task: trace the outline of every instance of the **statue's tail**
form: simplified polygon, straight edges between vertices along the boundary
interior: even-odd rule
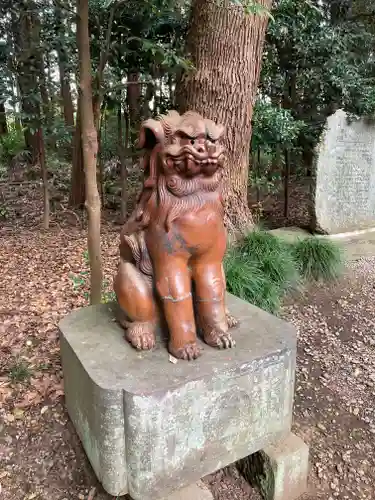
[[[132,258],[135,263],[136,267],[144,274],[148,277],[152,279],[153,273],[153,269],[151,261],[145,240],[145,236],[144,231],[140,231],[129,235],[123,234],[122,237],[125,244],[127,245],[131,252]]]

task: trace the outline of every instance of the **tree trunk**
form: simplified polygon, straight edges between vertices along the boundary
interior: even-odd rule
[[[79,95],[77,110],[76,125],[73,142],[73,158],[71,174],[71,187],[69,203],[72,207],[82,208],[85,202],[85,179],[83,163],[82,138],[81,109],[81,98]]]
[[[12,21],[12,29],[15,39],[15,53],[17,64],[17,75],[19,87],[21,95],[21,102],[23,114],[23,124],[25,127],[25,143],[31,154],[31,162],[36,163],[39,158],[37,130],[39,129],[40,113],[40,107],[38,97],[40,96],[38,79],[39,67],[41,58],[40,39],[40,22],[38,16],[37,7],[33,1],[20,3],[20,11],[18,17],[13,16]]]
[[[72,98],[70,83],[70,75],[67,68],[68,56],[64,43],[61,42],[61,37],[64,37],[65,29],[63,21],[63,13],[60,7],[55,7],[58,42],[58,46],[57,46],[59,70],[62,110],[64,117],[65,125],[68,127],[74,127],[74,108]]]
[[[66,69],[64,64],[59,57],[59,66],[60,80],[61,90],[62,108],[65,124],[68,127],[74,127],[74,109],[71,91],[70,82],[70,76]]]
[[[50,217],[50,202],[48,182],[48,173],[45,158],[45,150],[43,133],[42,128],[39,128],[37,132],[38,143],[39,159],[39,163],[41,170],[41,175],[43,183],[44,204],[43,223],[43,229],[49,229]]]
[[[125,123],[125,131],[126,137],[124,142],[123,131],[123,118],[122,113],[121,98],[118,107],[118,147],[120,163],[121,173],[121,220],[123,224],[126,220],[127,214],[127,196],[128,192],[127,187],[127,180],[126,157],[126,150],[128,146],[127,142],[128,133],[128,129],[127,118],[124,113]]]
[[[5,135],[8,133],[8,129],[6,116],[5,103],[0,99],[0,137],[1,135]]]
[[[47,80],[45,72],[44,64],[44,60],[42,57],[39,63],[40,63],[39,76],[39,83],[42,103],[43,119],[45,127],[47,139],[46,141],[49,147],[56,150],[56,136],[52,133],[53,119],[53,112],[52,103],[49,95],[48,88]],[[43,147],[45,142],[43,136]],[[39,151],[39,155],[43,154]]]
[[[127,103],[128,105],[130,122],[133,129],[138,129],[141,117],[141,85],[136,83],[132,83],[127,86]],[[128,76],[128,82],[137,82],[141,79],[139,73],[130,73]]]
[[[290,171],[290,157],[289,150],[286,148],[284,151],[284,218],[288,220],[289,214],[289,193]]]
[[[172,108],[174,107],[174,103],[175,99],[174,90],[173,84],[174,84],[172,75],[169,75],[168,77],[168,81],[169,97]]]
[[[191,24],[187,40],[187,51],[196,71],[184,74],[177,84],[176,93],[176,102],[181,112],[193,110],[226,126],[226,132],[224,142],[227,152],[227,159],[223,194],[225,203],[225,220],[228,230],[232,233],[247,231],[254,224],[248,204],[248,179],[252,113],[259,81],[264,40],[268,19],[266,14],[247,15],[241,6],[234,5],[228,0],[217,2],[202,0],[193,0]],[[271,8],[272,0],[261,0],[260,2],[267,10]]]
[[[81,120],[82,141],[83,149],[83,158],[85,173],[86,201],[85,203],[88,216],[88,249],[90,262],[91,280],[91,285],[90,304],[97,304],[101,302],[102,275],[102,266],[100,236],[101,211],[100,200],[97,184],[96,168],[97,152],[98,148],[97,139],[97,133],[94,122],[94,115],[93,110],[90,48],[88,22],[89,18],[88,0],[77,0],[77,40],[79,61],[80,77]]]
[[[149,82],[146,87],[146,90],[144,98],[143,106],[143,110],[142,117],[144,120],[149,118],[151,117],[151,113],[150,106],[149,107],[150,102],[154,96],[155,88],[155,86],[153,82]]]
[[[104,179],[104,160],[102,152],[102,135],[103,121],[106,125],[105,104],[101,110],[98,127],[97,131],[98,139],[98,152],[97,159],[98,163],[97,168],[97,175],[99,186],[99,191],[100,195],[101,203],[103,207],[105,206]],[[95,119],[95,111],[94,113],[94,121]]]

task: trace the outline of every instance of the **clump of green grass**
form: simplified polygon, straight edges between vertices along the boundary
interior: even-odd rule
[[[299,285],[300,277],[295,262],[287,243],[283,240],[268,232],[263,230],[254,230],[246,236],[241,245],[241,252],[255,263],[256,263],[260,270],[266,277],[267,281],[274,283],[281,289],[289,290]]]
[[[338,276],[340,272],[342,261],[341,253],[338,247],[330,241],[312,237],[292,243],[287,242],[283,239],[265,231],[257,229],[250,233],[238,244],[230,248],[224,262],[228,291],[233,294],[261,308],[273,313],[277,312],[285,295],[295,290],[301,289],[302,283],[309,280],[328,280]]]
[[[338,278],[342,271],[344,262],[342,252],[340,247],[329,240],[315,237],[301,239],[291,245],[292,254],[297,264],[300,275],[307,281],[330,281]]]
[[[28,382],[31,377],[32,373],[31,369],[30,369],[29,365],[22,360],[17,359],[13,362],[15,363],[10,367],[8,377],[9,375],[10,380],[14,383]]]
[[[255,259],[251,259],[248,254],[244,254],[239,249],[235,248],[228,253],[224,262],[227,284],[227,288],[229,292],[257,306],[272,312],[276,312],[280,304],[280,291],[277,284],[268,279],[266,274],[260,268]]]

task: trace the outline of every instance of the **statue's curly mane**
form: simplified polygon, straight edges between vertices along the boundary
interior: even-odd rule
[[[203,205],[212,204],[214,209],[221,213],[223,209],[221,201],[214,193],[219,189],[222,173],[221,169],[217,170],[212,176],[204,177],[200,176],[184,177],[177,174],[166,176],[161,165],[160,153],[164,148],[173,144],[173,134],[180,133],[193,138],[203,131],[211,140],[215,141],[221,136],[223,129],[210,120],[203,120],[201,116],[194,112],[188,112],[181,116],[175,111],[171,111],[166,115],[159,115],[156,120],[147,120],[143,125],[138,143],[139,147],[145,147],[146,151],[143,160],[144,181],[142,191],[138,198],[136,206],[124,229],[124,233],[129,234],[145,229],[150,223],[153,214],[158,214],[156,221],[165,224],[168,231],[172,222],[185,213],[198,211]],[[189,156],[189,147],[180,148],[183,155]]]
[[[159,116],[156,120],[147,120],[141,129],[138,146],[145,149],[143,160],[144,181],[142,191],[139,196],[134,210],[122,231],[122,237],[130,248],[138,268],[146,275],[152,275],[152,268],[144,238],[144,231],[150,224],[158,224],[163,225],[168,233],[173,222],[185,214],[197,212],[204,206],[211,206],[213,211],[223,216],[222,198],[218,194],[222,173],[222,168],[218,168],[212,175],[203,175],[201,171],[200,162],[203,157],[196,152],[188,139],[181,146],[176,137],[195,138],[204,134],[213,144],[221,135],[223,129],[209,120],[205,120],[196,113],[191,112],[181,116],[176,111],[172,111],[166,115]],[[173,162],[180,163],[190,158],[197,162],[199,174],[181,175],[175,167]],[[172,160],[172,168],[165,173],[162,155],[167,148]]]

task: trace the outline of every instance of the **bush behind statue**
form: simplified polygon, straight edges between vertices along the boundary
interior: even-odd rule
[[[279,309],[283,298],[289,293],[296,290],[300,290],[303,284],[310,281],[329,281],[339,278],[343,265],[343,257],[340,248],[331,241],[315,237],[310,237],[293,242],[289,242],[266,231],[256,229],[248,234],[243,241],[229,249],[224,263],[227,283],[227,288],[229,292],[259,307],[272,313],[276,313]]]
[[[259,307],[272,313],[277,313],[282,303],[282,299],[289,293],[301,290],[304,283],[315,281],[330,281],[336,279],[340,276],[343,265],[343,258],[341,250],[335,243],[321,238],[311,237],[301,239],[291,243],[266,231],[257,229],[248,234],[244,240],[239,244],[229,247],[224,263],[228,291],[233,294]],[[74,288],[81,290],[88,301],[89,275],[88,270],[82,270],[79,274],[71,276]],[[109,282],[103,281],[102,302],[109,302],[116,299]],[[84,256],[85,268],[89,265],[87,251]]]

